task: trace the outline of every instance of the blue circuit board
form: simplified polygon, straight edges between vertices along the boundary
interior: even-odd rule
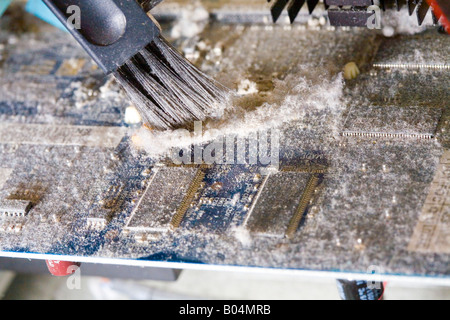
[[[126,122],[125,110],[130,107],[130,100],[111,76],[105,76],[79,46],[62,31],[39,22],[30,16],[24,26],[38,26],[39,30],[14,31],[7,16],[0,24],[0,248],[4,256],[70,257],[74,260],[149,265],[156,263],[186,263],[190,265],[260,267],[286,270],[365,273],[370,265],[378,265],[386,275],[417,276],[448,280],[449,268],[448,224],[442,219],[434,224],[433,240],[425,247],[419,245],[425,235],[419,217],[427,207],[430,194],[444,190],[449,181],[442,166],[448,162],[448,84],[447,69],[380,71],[370,63],[389,54],[391,40],[369,34],[367,30],[349,30],[347,34],[333,35],[325,28],[263,27],[210,25],[201,36],[206,46],[219,43],[212,52],[225,43],[220,63],[201,51],[199,64],[242,94],[247,114],[264,107],[277,118],[269,103],[282,104],[280,114],[288,104],[287,121],[279,121],[280,143],[278,163],[209,164],[203,163],[175,164],[168,155],[155,157],[137,146],[136,138],[146,125]],[[331,80],[349,58],[359,59],[363,72],[358,82],[339,83],[340,94],[327,101],[339,99],[339,109],[317,106],[323,97],[336,89]],[[401,101],[412,101],[401,88],[383,98],[378,90],[385,83],[421,84],[416,91],[418,104],[405,106]],[[398,37],[399,48],[437,36],[425,33]],[[304,45],[311,42],[324,47],[314,65],[302,60],[316,56]],[[433,97],[423,97],[423,83],[432,83]],[[249,53],[242,50],[243,41],[262,47]],[[279,53],[270,44],[276,39],[289,49]],[[245,82],[258,87],[259,94],[245,92]],[[174,42],[187,52],[190,40]],[[283,55],[293,56],[291,51],[307,50],[289,61]],[[448,47],[448,38],[437,42],[438,49]],[[287,46],[293,36],[299,39],[298,47]],[[330,58],[324,72],[316,65]],[[443,209],[448,207],[446,194],[440,204]],[[358,47],[368,45],[364,57]],[[206,149],[208,142],[192,147]],[[312,72],[320,72],[319,76],[308,78]],[[367,92],[362,99],[356,92]],[[290,105],[306,105],[296,109]]]

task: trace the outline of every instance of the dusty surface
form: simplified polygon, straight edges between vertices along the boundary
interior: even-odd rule
[[[202,124],[203,135],[189,136],[194,125],[188,125],[182,138],[173,131],[156,132],[123,122],[129,101],[117,85],[103,77],[90,60],[68,36],[30,17],[27,23],[38,26],[38,32],[15,33],[3,26],[0,32],[0,129],[17,138],[0,141],[0,198],[32,201],[33,206],[26,217],[1,217],[0,247],[5,251],[137,259],[316,270],[366,272],[371,264],[390,274],[449,277],[449,253],[419,252],[407,250],[445,148],[449,147],[448,131],[449,87],[448,69],[420,68],[378,68],[374,63],[403,61],[429,65],[450,63],[447,52],[450,38],[430,29],[422,33],[388,38],[366,29],[331,30],[318,18],[306,24],[285,25],[208,22],[187,37],[170,38],[194,63],[235,92],[236,96],[223,117]],[[177,179],[177,170],[183,179],[194,169],[203,171],[202,181],[190,182],[178,207],[168,200],[166,213],[172,218],[185,208],[178,228],[167,226],[157,235],[124,228],[143,196],[179,201],[179,194],[168,185]],[[244,163],[195,167],[195,147],[192,153],[192,165],[176,170],[166,153],[183,148],[188,151],[192,142],[207,148],[212,140],[225,139],[233,149],[240,136],[247,148]],[[298,172],[299,177],[316,175],[320,181],[303,214],[304,218],[291,238],[284,238],[287,216],[296,214],[305,179],[283,179],[285,172]],[[277,166],[259,162],[251,163],[249,158],[257,131],[275,133],[269,146],[279,145]],[[272,220],[276,207],[283,211],[283,219],[272,225],[259,224],[256,233],[244,223],[254,214],[270,213]],[[351,60],[362,70],[358,78],[346,82],[340,73]],[[159,175],[152,179],[160,163],[168,165],[167,176]],[[441,189],[448,208],[448,177]],[[170,20],[166,34],[170,37],[170,30],[184,21]],[[448,230],[448,219],[439,221],[440,230]],[[85,63],[69,63],[70,59],[85,59]],[[104,138],[93,138],[91,132],[100,132]],[[92,126],[96,130],[74,131],[85,127]],[[275,233],[278,237],[266,237],[266,233]],[[49,133],[41,128],[56,127]],[[287,196],[286,207],[279,201]]]

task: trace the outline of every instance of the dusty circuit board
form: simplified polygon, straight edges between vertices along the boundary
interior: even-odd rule
[[[232,134],[242,130],[247,137],[262,129],[278,133],[268,145],[279,145],[277,162],[250,162],[250,139],[243,144],[248,148],[244,161],[195,162],[177,165],[170,157],[155,157],[135,142],[142,124],[131,124],[124,121],[128,99],[116,83],[104,75],[69,35],[30,16],[24,17],[19,29],[12,20],[16,15],[7,13],[0,21],[0,246],[2,256],[45,257],[60,255],[75,260],[153,265],[232,266],[365,274],[372,265],[386,275],[411,276],[448,280],[450,275],[449,169],[450,37],[431,28],[417,34],[400,34],[388,38],[376,31],[360,28],[331,28],[319,14],[305,22],[300,16],[295,24],[272,24],[270,20],[261,19],[261,10],[237,6],[211,9],[213,19],[199,22],[186,18],[192,10],[206,11],[204,7],[185,5],[178,9],[173,2],[158,7],[156,12],[168,37],[199,67],[238,93],[233,119],[205,126],[205,132],[215,125],[226,134],[233,147],[237,141]],[[340,74],[345,63],[355,61],[362,73],[355,80],[343,80]],[[195,148],[206,149],[211,141],[206,141]],[[247,24],[238,22],[246,19],[255,23]],[[196,33],[182,32],[195,27]]]

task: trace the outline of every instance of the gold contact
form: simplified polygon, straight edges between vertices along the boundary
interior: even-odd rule
[[[374,66],[372,67],[386,69],[392,68],[401,69],[439,69],[437,70],[444,69],[450,69],[450,65],[444,64],[389,64],[377,63],[372,65]]]
[[[424,139],[429,140],[434,138],[435,137],[431,134],[418,134],[410,133],[412,134],[404,133],[394,133],[372,132],[362,132],[348,131],[344,131],[341,136],[350,137],[367,137],[374,138],[372,137],[379,138],[394,138],[402,139],[407,138],[420,139]]]
[[[292,238],[298,228],[303,215],[307,207],[313,196],[314,192],[319,180],[318,176],[312,175],[308,182],[306,187],[302,195],[300,200],[299,205],[294,215],[290,221],[287,229],[285,235],[288,238]]]
[[[212,166],[212,165],[204,163],[200,164],[196,163],[182,164],[176,164],[172,162],[168,162],[163,164],[167,167],[181,168],[179,167],[188,168],[195,168],[204,169],[211,168]]]
[[[193,200],[205,176],[205,172],[202,170],[205,168],[204,165],[201,165],[189,187],[187,191],[185,196],[182,201],[170,223],[173,228],[178,228],[185,214]]]
[[[326,166],[322,165],[316,165],[308,166],[310,165],[307,165],[303,166],[285,166],[281,168],[280,167],[280,171],[285,172],[291,172],[306,173],[321,174],[326,173],[328,169]]]
[[[253,198],[253,200],[249,209],[249,211],[245,219],[243,224],[244,226],[247,225],[248,221],[251,216],[254,209],[257,203],[266,184],[270,176],[270,174],[266,175],[260,185],[258,186],[256,195]]]

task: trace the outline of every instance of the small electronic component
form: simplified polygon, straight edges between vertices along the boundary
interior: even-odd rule
[[[356,78],[360,73],[359,69],[355,62],[350,62],[345,65],[343,70],[344,78],[347,80],[351,80]]]
[[[102,229],[106,226],[107,222],[108,221],[104,218],[87,218],[87,226],[88,228],[97,229]]]
[[[31,207],[31,203],[30,201],[20,200],[1,200],[0,203],[0,215],[6,217],[23,217],[27,215]]]

